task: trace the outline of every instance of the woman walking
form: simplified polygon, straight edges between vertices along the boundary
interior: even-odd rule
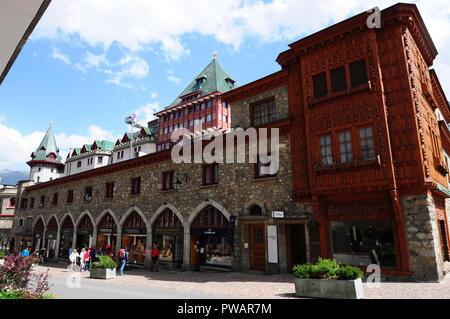
[[[79,255],[76,249],[73,249],[69,257],[71,271],[72,270],[74,273],[75,269],[74,269],[77,259],[78,256],[79,258]]]
[[[85,269],[85,256],[87,253],[85,248],[82,248],[80,255],[79,254],[80,260],[80,272],[83,272]]]

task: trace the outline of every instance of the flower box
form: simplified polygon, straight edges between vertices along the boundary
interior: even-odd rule
[[[90,271],[90,278],[103,279],[114,279],[116,275],[116,268],[111,269],[109,268],[91,268]]]
[[[295,278],[295,292],[297,296],[302,297],[322,298],[333,299],[360,299],[364,298],[362,281],[361,278],[353,280],[316,279],[305,278]]]

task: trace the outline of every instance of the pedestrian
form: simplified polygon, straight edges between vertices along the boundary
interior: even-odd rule
[[[83,270],[88,271],[90,262],[90,251],[88,250],[85,251],[84,259],[85,265],[85,269]]]
[[[159,255],[160,253],[158,249],[158,244],[155,243],[153,246],[153,248],[150,252],[151,258],[152,259],[151,270],[152,271],[158,272],[159,271],[158,268]]]
[[[123,275],[123,271],[126,264],[127,264],[129,257],[129,256],[128,252],[127,247],[125,247],[119,251],[119,260],[120,270],[119,275]]]
[[[114,256],[113,254],[112,247],[111,245],[107,245],[106,248],[106,255],[113,259],[114,261]]]
[[[30,247],[29,249],[28,247],[24,249],[21,254],[21,257],[28,257],[30,254]]]
[[[73,272],[74,271],[76,270],[74,268],[77,261],[77,258],[79,258],[79,255],[76,249],[73,249],[71,252],[70,257],[69,255],[70,266]]]
[[[82,249],[79,255],[80,265],[80,272],[83,272],[85,269],[85,256],[86,252],[85,248],[82,248]]]
[[[45,263],[44,262],[44,259],[46,251],[46,248],[43,247],[43,249],[42,247],[39,253],[39,256],[41,264]]]

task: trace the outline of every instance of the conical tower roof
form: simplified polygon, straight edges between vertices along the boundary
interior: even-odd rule
[[[52,124],[51,124],[36,151],[31,154],[32,161],[42,161],[53,162],[61,165],[61,157],[59,154],[59,149],[57,146],[56,141],[53,130]]]
[[[186,88],[166,109],[183,103],[182,97],[186,96],[195,92],[199,92],[200,94],[198,97],[204,96],[215,92],[219,92],[224,93],[229,91],[234,88],[234,84],[235,82],[225,70],[215,57],[206,67]],[[198,85],[200,79],[201,84]]]

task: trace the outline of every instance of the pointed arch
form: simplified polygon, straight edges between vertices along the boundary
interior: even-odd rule
[[[88,210],[84,210],[81,214],[76,222],[75,226],[74,224],[76,230],[77,230],[81,222],[86,215],[87,215],[91,222],[93,227],[95,227],[96,224],[94,219],[92,215]]]
[[[57,231],[61,228],[60,227],[59,223],[55,214],[54,214],[50,216],[49,217],[47,223],[45,225],[45,230],[48,231]],[[49,226],[52,224],[50,223],[54,220],[56,224],[56,229],[49,229]]]
[[[148,228],[148,222],[146,217],[143,213],[138,207],[134,206],[131,206],[126,212],[122,218],[119,225],[120,229],[121,227],[122,229],[125,222],[131,213],[135,211],[141,218],[144,222],[146,226],[147,230]]]
[[[70,219],[72,223],[72,227],[74,228],[75,226],[74,219],[71,213],[69,212],[65,214],[62,218],[60,224],[60,229],[62,228],[66,220],[66,218],[70,218]]]
[[[204,201],[197,206],[189,217],[188,222],[188,226],[189,224],[190,226],[197,216],[199,212],[201,212],[204,208],[208,206],[212,206],[214,207],[224,215],[229,222],[231,214],[219,203],[211,199],[208,199],[208,201]]]
[[[45,229],[45,224],[46,226],[44,218],[41,213],[41,215],[38,216],[35,221],[34,220],[32,231],[33,229],[33,233],[39,221],[41,221],[42,225],[43,225],[43,229],[42,231],[46,230]]]
[[[108,214],[111,216],[115,223],[116,227],[119,227],[119,222],[115,214],[111,209],[107,208],[108,209],[104,209],[97,219],[94,225],[95,228],[99,228],[98,227],[100,223],[104,217],[104,216]]]
[[[166,209],[170,209],[179,219],[183,226],[184,226],[185,222],[185,219],[181,213],[177,210],[175,206],[174,206],[169,203],[165,203],[157,209],[150,219],[149,223],[149,227],[152,227],[154,223],[161,213]]]

